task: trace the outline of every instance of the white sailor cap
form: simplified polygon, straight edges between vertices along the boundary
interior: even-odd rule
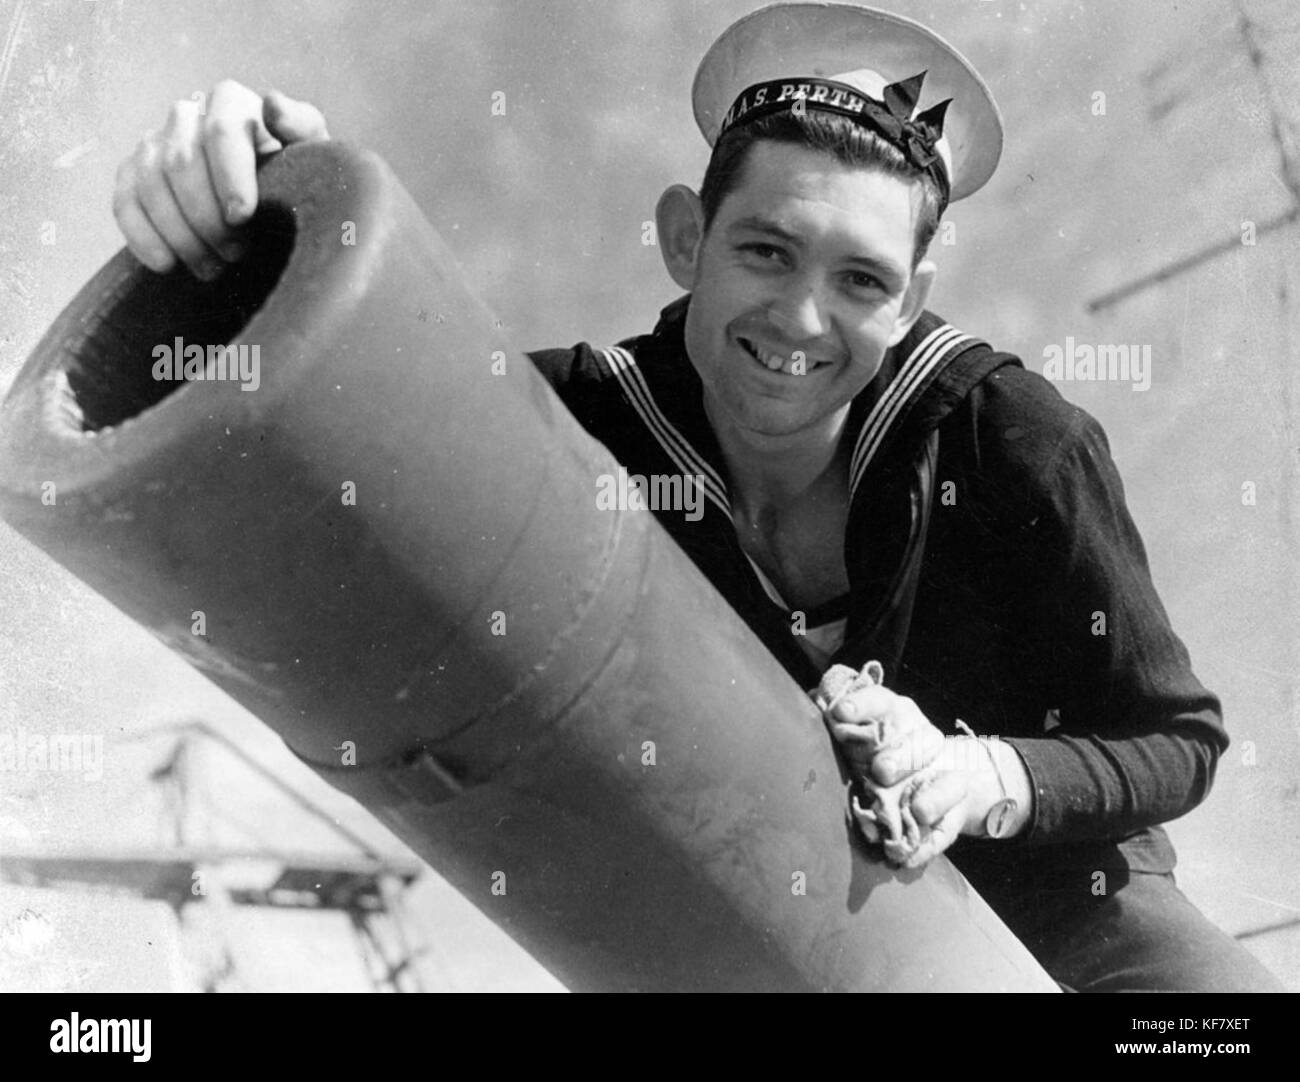
[[[996,168],[1003,144],[1002,118],[988,86],[967,60],[937,34],[913,20],[873,8],[837,3],[778,3],[755,12],[730,25],[710,48],[697,70],[692,93],[695,118],[710,147],[731,127],[802,100],[808,110],[821,109],[857,117],[882,134],[922,161],[936,155],[945,169],[950,202],[970,195],[985,184]]]

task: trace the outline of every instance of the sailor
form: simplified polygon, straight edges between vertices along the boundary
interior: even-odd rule
[[[1255,959],[1199,913],[1174,885],[1174,851],[1162,826],[1204,800],[1227,740],[1218,699],[1199,683],[1159,599],[1101,426],[1037,374],[926,308],[938,269],[926,252],[947,206],[987,184],[1002,152],[1003,125],[989,88],[963,56],[925,26],[883,11],[840,4],[776,4],[728,27],[704,57],[693,84],[694,115],[713,152],[700,188],[672,185],[657,203],[658,239],[669,276],[685,294],[667,306],[654,330],[614,345],[537,351],[530,356],[580,422],[635,475],[679,477],[704,491],[703,515],[661,505],[653,512],[796,680],[811,690],[833,666],[883,663],[885,685],[867,679],[828,707],[827,724],[858,778],[860,798],[889,789],[901,800],[915,844],[885,851],[915,868],[944,850],[1060,984],[1077,990],[1280,990]],[[237,231],[256,207],[255,154],[325,134],[324,120],[310,105],[221,83],[201,119],[184,101],[121,169],[114,207],[130,248],[155,271],[181,261],[204,276],[240,255]],[[885,825],[854,807],[868,840],[884,841]],[[744,718],[716,718],[746,740]]]

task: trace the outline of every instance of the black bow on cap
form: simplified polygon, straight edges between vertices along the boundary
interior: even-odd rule
[[[884,106],[889,116],[890,125],[897,124],[896,130],[883,132],[918,168],[925,168],[938,158],[936,145],[943,133],[943,122],[952,99],[946,99],[912,119],[912,113],[915,108],[927,72],[922,72],[905,80],[886,86],[882,93]]]

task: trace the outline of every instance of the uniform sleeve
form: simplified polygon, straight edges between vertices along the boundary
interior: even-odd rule
[[[1034,532],[1042,584],[1038,632],[1052,644],[1051,680],[1061,723],[1045,737],[1006,737],[1024,760],[1035,794],[1035,812],[1023,840],[1030,844],[1119,837],[1184,815],[1208,795],[1218,757],[1228,744],[1218,701],[1192,674],[1187,650],[1173,631],[1151,579],[1144,546],[1125,504],[1122,484],[1100,425],[1082,410],[1049,470],[1039,498]]]

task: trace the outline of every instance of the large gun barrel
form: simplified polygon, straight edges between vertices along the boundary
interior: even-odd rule
[[[816,708],[647,511],[600,509],[598,480],[619,470],[466,289],[450,254],[381,160],[334,142],[292,146],[262,167],[251,255],[213,282],[147,272],[123,251],[103,267],[59,317],[20,373],[0,412],[0,511],[10,524],[245,705],[330,783],[353,795],[570,987],[585,989],[1055,990],[1053,983],[948,862],[938,859],[922,873],[895,872],[857,841],[846,823],[844,779]]]

